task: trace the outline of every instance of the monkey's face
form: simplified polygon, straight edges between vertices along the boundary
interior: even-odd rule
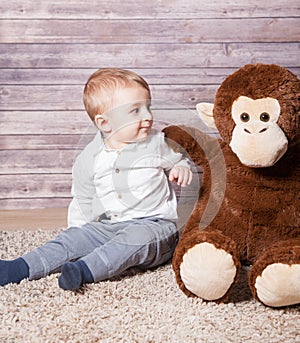
[[[300,134],[300,81],[297,76],[285,68],[272,64],[258,64],[246,65],[227,77],[221,84],[217,92],[213,106],[197,104],[197,109],[204,123],[208,117],[209,127],[213,124],[218,131],[224,143],[228,144],[244,165],[251,167],[269,167],[275,164],[285,153],[288,149],[299,150]]]
[[[232,150],[243,164],[250,167],[268,167],[274,165],[284,154],[287,151],[288,141],[286,136],[278,124],[278,120],[281,112],[279,101],[270,97],[254,100],[245,96],[241,96],[233,102],[231,112],[232,118],[235,124],[232,134],[231,140],[229,144]]]

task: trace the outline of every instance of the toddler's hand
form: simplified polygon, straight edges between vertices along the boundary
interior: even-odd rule
[[[182,166],[174,166],[170,171],[169,175],[169,179],[171,182],[175,180],[177,180],[177,184],[183,187],[190,185],[193,177],[193,175],[190,169],[186,167]]]

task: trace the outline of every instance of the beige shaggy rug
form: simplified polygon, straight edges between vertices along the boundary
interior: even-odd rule
[[[168,264],[153,270],[143,273],[136,270],[131,270],[116,279],[87,286],[82,292],[76,293],[60,290],[57,283],[58,274],[39,280],[30,282],[25,280],[19,285],[10,285],[0,288],[0,343],[19,342],[25,343],[70,342],[90,343],[95,342],[176,342],[180,343],[197,342],[268,342],[300,342],[300,307],[277,309],[268,308],[253,300],[246,284],[247,271],[243,270],[238,284],[228,304],[204,303],[200,299],[187,297],[177,288],[171,266]],[[13,258],[52,238],[58,231],[0,231],[0,257],[6,259]]]

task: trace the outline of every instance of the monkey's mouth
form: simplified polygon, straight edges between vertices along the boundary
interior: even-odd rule
[[[282,157],[286,152],[288,147],[287,143],[281,146],[277,151],[272,153],[269,149],[260,149],[260,153],[259,155],[255,153],[251,154],[247,154],[246,156],[240,152],[236,153],[241,163],[248,167],[255,168],[263,168],[270,167],[277,163]]]

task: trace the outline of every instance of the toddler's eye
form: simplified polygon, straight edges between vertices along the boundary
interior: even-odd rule
[[[139,112],[139,108],[135,108],[131,110],[130,113],[134,115],[134,114],[138,114]]]

